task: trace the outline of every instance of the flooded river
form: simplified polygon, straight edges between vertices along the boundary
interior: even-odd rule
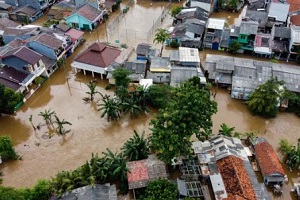
[[[90,158],[92,153],[100,153],[107,148],[115,151],[119,149],[125,141],[133,135],[133,130],[140,132],[145,131],[149,133],[149,123],[155,112],[153,110],[148,114],[143,115],[136,119],[131,119],[127,116],[116,122],[107,122],[105,118],[100,118],[96,103],[84,103],[82,98],[88,96],[85,92],[89,90],[85,84],[93,79],[90,73],[85,76],[81,73],[75,74],[71,71],[70,63],[76,53],[80,52],[90,43],[98,39],[105,42],[107,38],[104,23],[95,32],[85,33],[86,43],[79,47],[73,55],[67,59],[66,64],[53,74],[45,83],[21,108],[14,116],[0,116],[0,135],[10,135],[15,145],[17,152],[22,156],[22,160],[7,162],[1,165],[0,169],[4,172],[4,180],[3,185],[7,186],[22,187],[33,186],[37,180],[43,178],[49,178],[62,170],[67,170],[74,169],[81,165]],[[299,137],[300,129],[300,118],[288,113],[281,113],[274,119],[267,120],[250,114],[247,108],[241,101],[231,99],[226,90],[218,89],[216,100],[218,103],[218,113],[213,116],[214,125],[213,132],[217,133],[221,124],[225,123],[236,128],[240,132],[251,131],[258,135],[266,137],[271,144],[277,149],[280,138],[286,138],[295,143]],[[47,140],[48,129],[44,125],[43,118],[37,115],[42,111],[46,109],[51,109],[55,111],[60,119],[64,119],[72,123],[72,126],[66,126],[66,129],[72,130],[63,137],[55,136]],[[291,173],[286,170],[289,176],[289,181],[288,185],[284,185],[284,194],[283,199],[292,199],[290,191],[293,182],[299,181],[298,176],[298,172]],[[107,91],[104,89],[108,82],[100,79],[100,76],[96,76],[98,83],[98,91],[105,94],[113,94],[112,91]],[[139,1],[138,5],[140,10],[140,18],[143,14],[143,10],[151,6],[149,1]],[[41,130],[34,131],[28,119],[33,114],[33,121],[34,125],[41,124]],[[199,52],[202,59],[208,53],[224,53],[214,51],[207,50]],[[171,18],[168,15],[163,23],[166,26],[170,24]],[[231,20],[238,17],[241,13],[233,13],[229,19]],[[228,14],[224,13],[216,13],[218,17],[224,16],[228,18]],[[167,48],[164,52],[167,56],[169,52]],[[114,14],[111,19],[118,14]]]

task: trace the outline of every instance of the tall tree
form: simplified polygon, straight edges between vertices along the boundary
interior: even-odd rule
[[[117,87],[123,86],[123,87],[127,88],[131,80],[129,77],[129,76],[131,73],[126,69],[122,67],[120,68],[118,68],[113,71],[112,75],[115,80],[115,83]]]
[[[89,89],[90,90],[85,93],[89,95],[90,95],[90,100],[92,101],[94,100],[94,96],[96,93],[100,93],[96,90],[97,82],[98,81],[93,80],[91,81],[87,84],[86,84]]]
[[[278,107],[280,103],[284,91],[283,87],[284,83],[283,81],[279,81],[275,78],[272,78],[265,83],[257,87],[254,92],[253,92],[249,95],[249,99],[247,102],[249,108],[252,113],[256,115],[259,115],[266,118],[271,118],[276,116],[278,112]]]
[[[110,96],[106,95],[107,96],[103,96],[102,99],[103,103],[99,104],[100,108],[99,107],[98,111],[102,111],[101,116],[102,119],[105,116],[107,116],[107,121],[114,120],[115,120],[119,119],[120,115],[120,109],[121,111],[120,104],[119,100],[115,98],[111,98]]]
[[[0,114],[3,113],[7,113],[9,114],[14,113],[15,109],[16,106],[22,101],[23,97],[23,96],[21,93],[15,92],[11,89],[7,87],[3,86],[5,85],[0,84]]]
[[[155,34],[153,42],[159,44],[161,44],[162,45],[160,53],[160,56],[162,56],[163,48],[164,48],[164,44],[166,40],[167,39],[169,38],[169,34],[167,30],[162,28],[158,28],[160,29],[157,29]]]
[[[217,112],[217,103],[211,100],[209,92],[196,86],[189,82],[186,82],[173,89],[172,93],[172,97],[165,108],[160,109],[156,119],[151,121],[152,127],[151,143],[151,147],[155,150],[158,155],[158,157],[167,163],[171,163],[172,159],[181,155],[185,156],[190,154],[191,146],[190,138],[194,133],[200,139],[202,139],[203,133],[211,133],[212,121],[212,115]]]
[[[145,137],[145,132],[143,131],[141,135],[141,137],[134,129],[134,133],[133,137],[126,141],[121,149],[122,150],[124,155],[130,160],[128,161],[133,161],[140,160],[148,158],[148,156],[150,152],[148,144],[148,140]]]

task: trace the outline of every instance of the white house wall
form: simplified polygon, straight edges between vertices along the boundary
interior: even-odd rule
[[[102,74],[106,74],[106,68],[99,67],[91,65],[84,63],[82,63],[74,61],[71,63],[71,67],[75,69],[76,71],[76,69],[80,69],[96,73]]]

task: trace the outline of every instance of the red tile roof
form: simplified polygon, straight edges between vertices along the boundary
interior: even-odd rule
[[[228,200],[245,200],[243,199],[251,200],[256,200],[256,196],[249,177],[244,165],[243,160],[234,156],[228,156],[224,158],[217,161],[217,165],[220,173],[222,177],[226,190],[228,194]]]
[[[291,12],[300,10],[300,1],[298,0],[288,0],[288,2],[290,5],[289,11]],[[290,19],[291,23],[294,25],[300,26],[300,15],[295,15],[297,16],[292,16]]]
[[[28,42],[34,41],[50,48],[56,50],[63,45],[63,41],[53,36],[46,33],[42,33],[31,37],[26,40]]]
[[[274,150],[270,144],[269,143],[265,141],[266,142],[261,142],[257,144],[254,145],[254,147],[256,158],[260,167],[261,171],[263,175],[266,175],[274,173],[279,173],[283,175],[285,174],[281,164],[278,159],[278,158]]]
[[[120,55],[121,51],[121,50],[114,48],[103,43],[99,43],[97,42],[93,44],[86,50],[82,53],[78,55],[75,59],[76,62],[79,62],[95,66],[104,68],[107,67],[112,64],[119,55]]]
[[[69,30],[65,33],[65,34],[70,36],[73,42],[76,40],[77,40],[81,37],[83,37],[81,36],[85,33],[83,32],[75,29],[71,29]]]
[[[22,86],[18,83],[24,82],[22,81],[29,75],[25,73],[17,70],[15,68],[7,66],[5,66],[0,69],[0,83],[16,91],[17,90]]]

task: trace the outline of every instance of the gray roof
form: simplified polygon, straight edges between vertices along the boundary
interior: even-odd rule
[[[146,69],[147,60],[134,60],[136,61],[125,62],[125,68],[132,73],[128,76],[134,81],[139,81],[139,80],[144,78],[145,77],[145,73]]]
[[[225,29],[222,34],[221,41],[220,47],[221,46],[223,48],[228,48],[229,46],[230,31],[230,29]]]
[[[195,67],[173,67],[172,65],[171,70],[171,76],[170,83],[171,85],[178,84],[184,82],[189,79],[195,77],[193,76],[198,76],[197,68]]]
[[[150,58],[151,62],[150,67],[150,71],[154,69],[154,70],[157,69],[170,69],[170,58],[168,57],[153,57],[151,56]]]
[[[179,51],[177,50],[172,50],[170,53],[170,61],[173,62],[178,62],[179,60]]]
[[[224,61],[223,59],[222,61],[218,61],[216,65],[216,70],[221,71],[227,71],[232,72],[234,69],[234,61],[226,60]]]
[[[289,10],[290,5],[287,3],[275,2],[271,2],[270,5],[269,10],[268,17],[273,17],[277,20],[276,21],[282,22],[286,22],[288,16]]]
[[[296,43],[300,43],[300,27],[296,26],[291,26],[291,40]]]
[[[182,19],[195,18],[201,20],[207,21],[209,14],[207,11],[199,7],[195,7],[191,8],[185,8],[180,11],[181,12],[176,15],[176,19]]]
[[[12,7],[12,6],[3,2],[0,2],[0,8],[5,9],[5,10],[11,7]]]
[[[240,27],[238,26],[233,25],[230,30],[230,36],[234,37],[238,37],[240,33]]]
[[[289,27],[281,27],[275,26],[274,29],[274,37],[277,37],[290,39],[291,37],[291,28]]]
[[[22,13],[27,15],[31,17],[32,15],[33,17],[36,13],[41,12],[36,9],[28,5],[25,6],[15,10],[14,12],[17,13]]]
[[[249,10],[254,10],[256,11],[258,9],[263,9],[265,5],[265,0],[249,0],[249,4],[247,8]]]
[[[257,34],[258,26],[258,22],[256,21],[242,21],[240,27],[240,34],[244,34],[249,35],[253,34],[255,35]]]
[[[136,53],[139,55],[147,56],[149,49],[150,51],[151,46],[150,44],[140,43],[142,44],[138,44],[136,49]]]
[[[77,14],[83,17],[93,23],[94,22],[100,18],[104,12],[104,11],[99,10],[96,8],[87,3],[88,4],[85,4],[81,7],[73,11],[68,17],[69,17],[74,14]]]
[[[265,26],[267,22],[268,17],[268,13],[267,12],[259,11],[247,10],[245,16],[249,18],[249,19],[253,21],[257,21],[258,22],[258,26],[261,28],[265,28]]]
[[[187,37],[186,34],[186,32],[189,32],[200,35],[200,37],[201,37],[205,29],[205,26],[200,25],[187,22],[180,24],[174,27],[174,30],[172,32],[170,37],[173,38],[180,38]]]
[[[14,28],[19,26],[20,24],[17,23],[7,18],[2,17],[1,19],[0,17],[0,30],[3,30],[7,27],[14,27]]]
[[[72,190],[71,192],[68,192],[61,197],[60,199],[63,200],[117,200],[117,195],[116,186],[114,185],[109,185],[111,186],[96,184],[93,186],[86,186]]]

